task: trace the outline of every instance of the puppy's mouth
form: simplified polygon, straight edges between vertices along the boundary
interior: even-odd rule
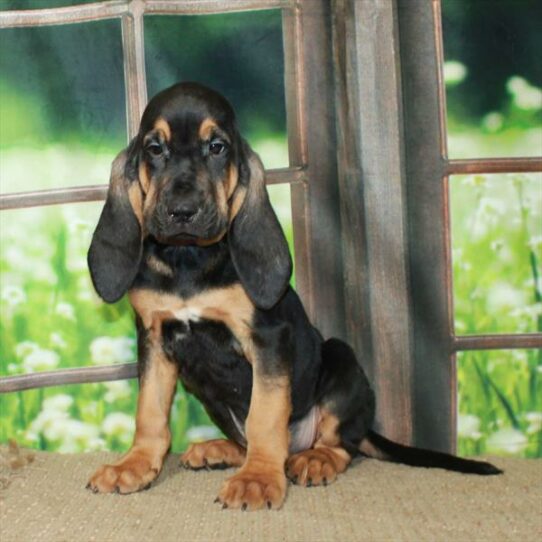
[[[200,240],[198,236],[185,233],[175,235],[171,236],[165,236],[161,235],[157,236],[153,236],[159,244],[178,246],[187,246],[198,245]]]
[[[171,234],[169,233],[151,233],[151,237],[160,244],[165,245],[184,247],[185,246],[198,246],[202,247],[214,244],[220,241],[225,236],[227,229],[223,228],[207,235],[200,235],[183,232]]]

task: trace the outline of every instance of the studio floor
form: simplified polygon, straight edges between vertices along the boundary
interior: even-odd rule
[[[286,502],[281,510],[252,512],[223,510],[213,502],[222,481],[230,472],[189,471],[178,468],[176,456],[170,456],[162,473],[150,490],[131,495],[96,495],[84,489],[89,475],[101,464],[115,459],[115,454],[101,453],[65,455],[38,452],[31,462],[20,461],[13,469],[5,460],[0,468],[0,540],[4,542],[95,541],[222,542],[335,541],[339,542],[386,541],[455,541],[516,541],[526,542],[542,540],[542,461],[494,458],[494,462],[506,471],[504,475],[487,477],[457,474],[435,469],[421,469],[367,459],[358,461],[335,483],[327,487],[305,488],[290,485]]]

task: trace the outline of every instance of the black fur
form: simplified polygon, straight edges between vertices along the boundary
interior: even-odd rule
[[[244,202],[230,229],[229,242],[231,256],[244,287],[256,306],[262,309],[269,309],[274,305],[284,292],[292,272],[292,263],[287,243],[283,231],[273,210],[263,181],[263,167],[244,141],[242,147],[243,159],[240,170],[240,182],[244,185],[248,184],[248,191]],[[256,173],[262,175],[259,183],[247,182],[249,174],[247,164],[249,160],[257,161],[257,167],[262,169]]]
[[[128,198],[128,187],[131,182],[136,182],[124,176],[124,151],[117,158],[113,164],[111,176],[111,183],[105,205],[103,209],[96,229],[94,233],[88,255],[88,263],[93,283],[96,290],[105,301],[112,303],[120,299],[132,283],[138,271],[142,250],[142,242],[141,229]]]

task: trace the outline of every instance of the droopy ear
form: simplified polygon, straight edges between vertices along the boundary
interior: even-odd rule
[[[142,253],[142,242],[141,223],[142,193],[135,173],[137,169],[134,165],[136,143],[134,139],[129,147],[118,155],[112,164],[109,188],[105,205],[103,209],[88,252],[88,263],[93,284],[98,294],[107,302],[112,303],[121,298],[131,285],[137,273]]]
[[[243,141],[241,162],[239,167],[240,185],[245,185],[246,193],[243,203],[231,225],[228,237],[231,256],[236,270],[247,293],[257,308],[268,309],[277,303],[287,287],[292,271],[292,262],[285,236],[274,211],[270,203],[264,180],[264,168],[258,155]]]

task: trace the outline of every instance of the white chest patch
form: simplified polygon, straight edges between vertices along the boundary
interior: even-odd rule
[[[175,318],[187,324],[190,321],[194,322],[198,322],[201,318],[201,309],[193,307],[187,306],[173,312]]]

